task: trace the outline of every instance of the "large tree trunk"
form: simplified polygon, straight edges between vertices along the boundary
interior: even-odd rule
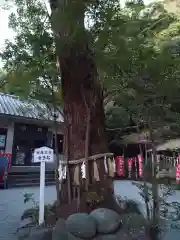
[[[64,153],[66,159],[75,160],[85,157],[85,151],[86,133],[88,121],[88,110],[90,113],[89,150],[89,157],[96,154],[108,152],[107,141],[105,130],[105,119],[103,105],[103,93],[98,78],[97,69],[92,52],[89,46],[87,33],[84,27],[84,10],[83,1],[77,0],[76,4],[72,6],[69,0],[66,0],[66,7],[61,3],[62,5],[58,4],[58,0],[56,1],[51,0],[52,18],[52,24],[56,37],[56,45],[60,66],[62,81],[62,85],[64,101],[64,119],[65,125],[64,142],[65,146]],[[108,192],[107,178],[104,167],[104,163],[101,159],[98,164],[100,179],[100,185],[104,187]],[[62,9],[66,10],[71,9],[71,14],[74,18],[74,20],[70,19],[65,21],[61,20]],[[112,181],[108,181],[110,187],[112,187]],[[59,24],[62,26],[58,27],[57,19],[59,19]],[[72,168],[70,176],[72,177]]]

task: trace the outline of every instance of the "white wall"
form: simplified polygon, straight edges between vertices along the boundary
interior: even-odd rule
[[[6,145],[5,152],[12,153],[13,142],[14,134],[14,123],[9,123],[8,125],[7,132]]]

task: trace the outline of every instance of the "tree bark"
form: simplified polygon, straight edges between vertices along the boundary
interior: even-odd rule
[[[89,140],[89,144],[88,155],[91,156],[100,153],[108,152],[106,132],[105,129],[105,118],[103,106],[103,92],[98,78],[97,69],[92,51],[89,46],[89,41],[87,33],[84,27],[84,1],[77,0],[75,5],[69,0],[65,3],[53,0],[50,0],[52,15],[52,24],[55,35],[57,52],[60,65],[64,103],[64,121],[66,126],[64,136],[64,151],[65,159],[71,158],[67,160],[76,160],[85,157],[85,148],[87,151],[87,146],[85,146],[86,140],[86,132],[88,121],[88,115],[87,106],[91,110],[90,113]],[[106,176],[104,163],[101,159],[98,164],[101,185],[108,191],[109,191],[106,180]],[[68,15],[68,10],[70,9],[74,19],[64,21],[61,17],[62,12]],[[58,29],[57,18],[62,20]],[[108,181],[110,189],[112,189],[112,181]],[[72,177],[73,168],[70,168],[70,177]],[[61,46],[63,46],[63,51],[61,47]]]

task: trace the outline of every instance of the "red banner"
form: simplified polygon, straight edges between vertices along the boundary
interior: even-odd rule
[[[177,159],[176,173],[176,181],[179,185],[180,181],[180,154]]]
[[[139,171],[139,176],[142,177],[143,175],[143,158],[141,154],[138,155]]]
[[[123,177],[124,177],[124,157],[122,156],[117,156],[115,159],[116,172],[118,176]]]

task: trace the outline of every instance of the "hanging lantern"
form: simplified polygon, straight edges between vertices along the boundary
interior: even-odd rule
[[[117,156],[115,159],[115,171],[118,176],[123,177],[124,177],[124,157],[122,156]]]
[[[139,176],[142,177],[143,175],[143,159],[141,154],[138,155],[139,171]]]

